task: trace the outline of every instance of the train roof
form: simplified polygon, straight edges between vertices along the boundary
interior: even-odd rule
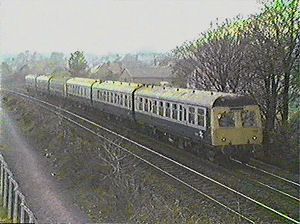
[[[197,90],[169,87],[157,86],[151,85],[147,85],[137,90],[136,93],[137,96],[141,96],[163,100],[167,100],[175,102],[185,103],[202,106],[210,108],[216,106],[235,106],[237,102],[242,103],[245,99],[244,105],[250,102],[249,97],[245,97],[239,96],[235,94],[229,93],[217,92]]]
[[[70,78],[72,79],[67,80],[67,84],[70,85],[78,85],[91,87],[92,85],[93,84],[98,81],[99,81],[99,80],[87,78],[83,78],[75,77],[74,78]]]
[[[116,81],[103,81],[105,82],[100,82],[93,85],[93,89],[100,89],[110,91],[114,91],[126,93],[131,93],[136,89],[140,88],[142,85],[143,84],[133,83],[124,82]]]
[[[67,80],[72,78],[73,77],[64,76],[66,77],[60,76],[53,76],[50,81],[50,83],[53,82],[60,82],[65,83]]]
[[[26,79],[34,79],[40,75],[36,74],[28,74],[30,75],[26,75],[25,78]]]
[[[37,77],[37,80],[40,81],[49,81],[50,77],[51,79],[53,75],[41,75]]]

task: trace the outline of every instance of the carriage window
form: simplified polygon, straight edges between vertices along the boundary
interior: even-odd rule
[[[183,109],[182,105],[179,105],[179,115],[178,120],[180,121],[184,120],[182,118]]]
[[[84,95],[87,96],[86,88],[84,88]]]
[[[170,118],[171,109],[170,108],[170,103],[167,102],[166,105],[166,117],[169,117]]]
[[[202,109],[198,108],[197,111],[197,113],[198,125],[204,127],[204,121],[205,117],[203,116],[205,116],[204,109]]]
[[[195,124],[195,108],[193,107],[189,107],[189,111],[188,122],[191,124]]]
[[[100,96],[100,90],[98,90],[97,93],[97,97],[99,100]]]
[[[139,110],[143,110],[143,98],[140,97],[139,100]]]
[[[241,114],[242,122],[242,126],[245,127],[257,127],[257,126],[255,118],[255,112],[253,111],[242,111]]]
[[[112,95],[114,95],[111,91],[110,93],[110,102],[113,103],[114,101],[114,96]]]
[[[103,94],[103,101],[106,101],[106,91],[104,91]]]
[[[149,112],[153,111],[152,110],[152,100],[149,100]]]
[[[153,102],[153,107],[152,112],[156,114],[157,114],[157,102],[155,99]]]
[[[123,94],[120,94],[120,105],[123,106]]]
[[[128,96],[128,100],[129,98],[128,103],[128,107],[131,108],[132,102],[132,100],[130,96]]]
[[[120,95],[118,93],[117,98],[117,104],[120,104]]]
[[[124,106],[127,107],[128,107],[128,97],[129,96],[125,95]]]
[[[144,102],[144,111],[147,112],[148,112],[148,99],[145,99]]]
[[[177,115],[178,111],[177,108],[177,104],[172,104],[172,118],[177,120],[178,114]]]
[[[163,103],[161,100],[159,103],[159,115],[162,116],[164,115],[164,110]]]
[[[218,115],[219,125],[221,127],[233,127],[235,126],[234,113],[232,112],[225,112],[223,113]]]
[[[187,111],[185,107],[183,107],[183,116],[182,121],[186,121],[187,119]]]

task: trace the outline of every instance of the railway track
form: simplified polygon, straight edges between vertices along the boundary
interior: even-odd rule
[[[298,223],[297,218],[288,216],[286,211],[284,212],[274,209],[267,205],[233,188],[222,183],[218,180],[214,179],[207,175],[180,163],[153,150],[108,129],[92,121],[57,106],[21,93],[11,92],[39,103],[39,105],[52,112],[75,124],[89,132],[115,145],[114,141],[108,139],[108,135],[113,135],[135,146],[133,150],[117,145],[116,146],[121,148],[128,153],[163,173],[167,176],[179,182],[195,192],[207,198],[233,214],[239,217],[241,221],[252,223],[284,223],[282,222]]]

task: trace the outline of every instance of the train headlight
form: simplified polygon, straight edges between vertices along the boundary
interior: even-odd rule
[[[226,138],[224,137],[221,139],[224,143],[226,140]]]
[[[253,136],[252,139],[255,140],[258,138],[255,136]]]

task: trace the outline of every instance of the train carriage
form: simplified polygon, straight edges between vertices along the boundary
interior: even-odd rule
[[[53,76],[49,81],[49,89],[50,95],[58,96],[62,97],[66,97],[67,91],[67,80],[71,79],[71,77],[65,77],[57,76]]]
[[[210,110],[212,106],[211,102],[221,96],[221,93],[214,93],[196,90],[160,86],[148,85],[136,91],[135,96],[135,102],[136,120],[144,120],[154,126],[160,127],[166,130],[170,133],[174,133],[176,135],[188,137],[196,141],[203,141],[208,143],[210,139]]]
[[[92,86],[93,98],[93,106],[100,109],[114,114],[118,116],[125,116],[129,118],[132,116],[134,109],[134,105],[133,96],[134,92],[142,86],[142,84],[122,82],[116,81],[106,81],[102,82],[99,82]]]
[[[42,94],[49,94],[49,87],[50,79],[54,76],[52,75],[41,75],[36,78],[36,81],[37,91],[41,93]]]
[[[80,78],[76,77],[74,78],[68,79],[66,83],[67,97],[72,100],[78,101],[82,103],[87,105],[91,105],[93,100],[92,97],[92,87],[95,83],[99,82],[99,80],[87,78]]]
[[[39,75],[35,74],[30,74],[26,76],[25,77],[25,82],[26,88],[28,92],[36,92],[37,84],[37,80],[36,80]]]

